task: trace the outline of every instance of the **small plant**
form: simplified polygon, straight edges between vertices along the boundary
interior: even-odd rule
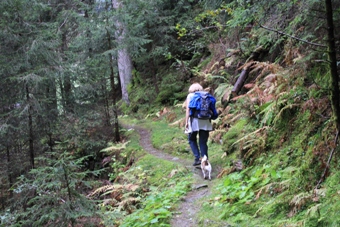
[[[169,221],[172,215],[172,211],[176,203],[187,193],[189,189],[190,181],[189,176],[184,174],[177,174],[166,183],[165,187],[161,188],[152,188],[149,194],[146,198],[142,205],[143,209],[140,209],[134,213],[126,217],[123,221],[123,223],[119,226],[124,227],[129,227],[152,226],[156,227],[161,226],[170,226]]]
[[[85,178],[97,173],[96,172],[82,171],[82,164],[86,158],[75,159],[67,153],[59,155],[55,153],[51,153],[49,158],[45,157],[38,158],[40,162],[44,162],[46,165],[31,170],[27,176],[22,175],[12,190],[20,199],[16,207],[13,207],[11,211],[14,215],[15,224],[11,226],[47,226],[75,226],[81,223],[88,218],[100,217],[96,212],[95,202],[88,199],[81,192],[91,187],[92,183]]]
[[[242,132],[248,121],[247,119],[242,119],[238,121],[237,122],[237,123],[230,128],[227,133],[224,134],[222,140],[223,138],[223,144],[225,144],[224,148],[226,153],[230,154],[231,153],[235,150],[235,146],[234,148],[235,143],[242,134]]]
[[[126,146],[129,142],[128,140],[128,142],[116,144],[109,143],[109,147],[106,148],[101,150],[107,157],[103,159],[102,164],[104,166],[108,164],[110,166],[110,170],[109,177],[110,181],[114,181],[118,176],[119,172],[125,167],[128,168],[128,166],[125,166],[126,164],[124,160],[126,160],[128,155],[127,156],[128,150],[127,152]],[[130,166],[133,163],[129,163]]]

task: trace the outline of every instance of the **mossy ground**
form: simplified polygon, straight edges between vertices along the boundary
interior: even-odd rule
[[[219,178],[213,180],[212,193],[201,201],[201,209],[198,216],[203,227],[204,220],[209,220],[213,223],[217,223],[221,220],[225,220],[232,226],[278,226],[336,226],[339,219],[336,215],[336,207],[340,206],[335,198],[339,195],[336,182],[337,172],[332,172],[327,180],[320,189],[314,189],[323,170],[316,160],[315,153],[316,149],[325,149],[325,138],[331,138],[329,134],[325,134],[325,129],[329,128],[326,122],[317,128],[312,124],[308,123],[311,114],[307,111],[302,113],[293,112],[281,116],[281,121],[277,121],[276,127],[267,128],[266,133],[250,135],[255,130],[253,119],[239,118],[222,137],[223,142],[219,143],[210,138],[209,143],[209,153],[211,164],[220,166],[228,173]],[[172,125],[171,123],[179,120],[184,117],[180,107],[172,107],[167,114],[157,117],[147,118],[141,121],[143,125],[151,130],[153,146],[164,151],[181,157],[190,160],[192,156],[186,137],[180,124]],[[137,165],[154,172],[152,183],[157,182],[164,177],[163,172],[156,169],[160,167],[166,172],[174,168],[172,164],[162,163],[146,155]],[[245,157],[245,153],[250,155],[244,159],[244,170],[237,172],[230,172],[234,161]],[[144,163],[155,161],[159,163],[151,166]],[[167,116],[176,114],[170,123]],[[266,144],[262,145],[258,142],[262,137]],[[250,140],[254,144],[246,147]],[[337,164],[333,164],[333,169],[338,168]],[[328,212],[332,219],[326,218]],[[251,154],[248,149],[253,149]]]

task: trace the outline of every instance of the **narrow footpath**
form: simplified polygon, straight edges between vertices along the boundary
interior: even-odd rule
[[[199,217],[197,217],[197,212],[201,209],[201,204],[205,199],[209,195],[210,195],[213,182],[216,177],[218,173],[218,169],[213,166],[212,177],[212,181],[206,180],[203,179],[201,169],[196,167],[192,166],[192,161],[182,159],[171,155],[156,149],[152,145],[150,138],[150,132],[146,129],[135,126],[133,128],[139,133],[140,137],[140,144],[144,150],[157,157],[161,159],[167,160],[173,162],[180,163],[188,169],[193,171],[194,183],[192,186],[192,189],[183,199],[171,221],[171,226],[176,227],[186,227],[209,226],[212,221],[208,220],[204,220],[199,222]],[[216,225],[216,223],[212,226],[229,226],[225,223],[220,225]]]

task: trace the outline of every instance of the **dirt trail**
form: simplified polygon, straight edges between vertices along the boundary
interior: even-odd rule
[[[211,188],[213,184],[213,180],[216,176],[218,172],[217,168],[213,166],[212,176],[212,181],[206,180],[203,179],[201,170],[197,168],[192,166],[192,161],[185,160],[171,155],[156,149],[152,145],[150,138],[150,132],[146,129],[134,126],[133,128],[140,134],[140,144],[144,150],[157,157],[163,159],[181,164],[187,168],[193,171],[194,183],[192,186],[192,190],[184,197],[182,203],[180,204],[171,221],[171,226],[176,227],[193,227],[203,225],[198,223],[199,218],[197,217],[197,213],[201,207],[201,203],[211,192]],[[204,220],[204,225],[209,223],[212,221]],[[226,225],[218,225],[221,226],[228,226]]]

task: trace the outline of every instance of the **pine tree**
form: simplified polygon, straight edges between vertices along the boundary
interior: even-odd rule
[[[39,162],[43,165],[31,170],[27,176],[22,175],[14,187],[14,192],[15,196],[21,199],[12,207],[13,219],[13,226],[67,226],[74,226],[80,223],[91,223],[90,218],[99,218],[96,209],[95,202],[89,199],[83,194],[87,190],[91,189],[91,182],[86,179],[99,172],[84,171],[82,163],[86,161],[86,157],[76,159],[67,153],[60,154],[54,153],[50,153],[45,157],[40,157]]]

